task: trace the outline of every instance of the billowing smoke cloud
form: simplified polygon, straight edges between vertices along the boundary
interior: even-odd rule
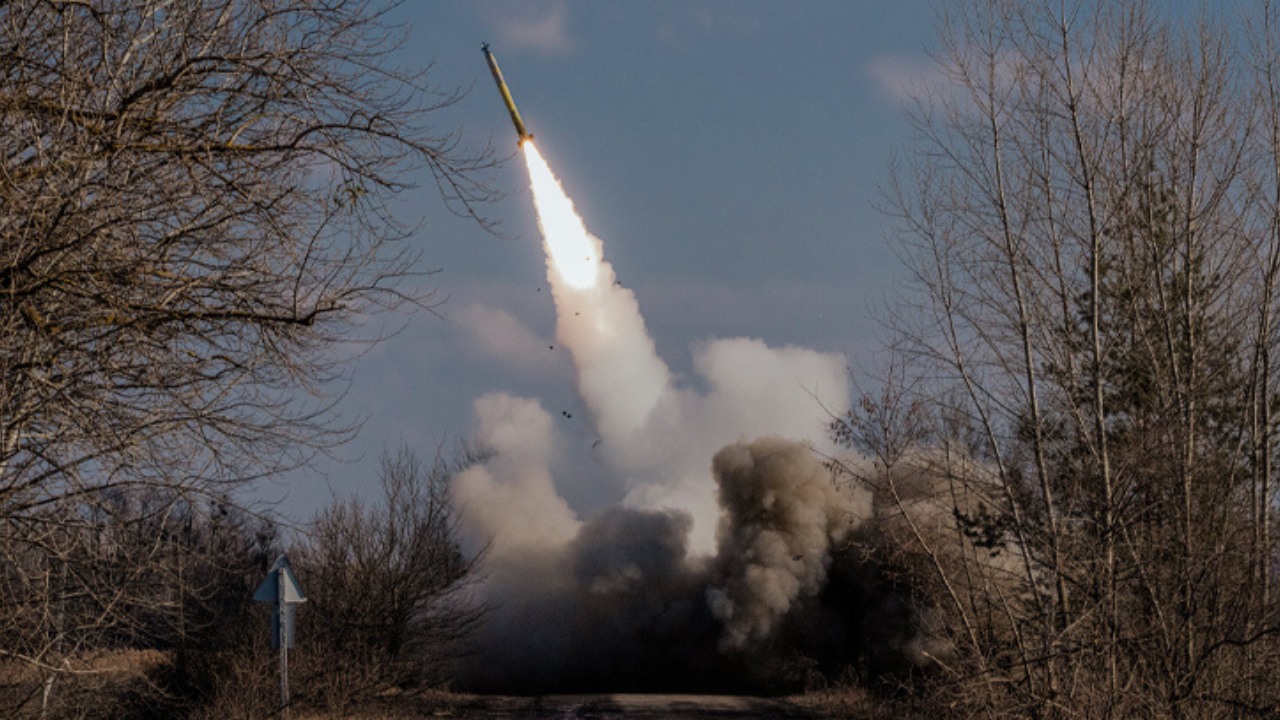
[[[553,421],[537,401],[491,392],[475,401],[476,426],[474,435],[491,457],[484,463],[468,468],[455,479],[456,500],[464,510],[464,530],[471,538],[487,538],[491,565],[521,564],[530,552],[552,551],[572,539],[578,530],[577,518],[564,499],[557,494],[550,468],[556,452]]]
[[[578,390],[598,439],[590,453],[621,504],[584,520],[557,491],[555,474],[566,445],[547,412],[534,400],[489,393],[476,402],[475,440],[492,456],[457,476],[454,489],[472,542],[489,546],[483,590],[492,609],[463,682],[476,689],[507,692],[761,690],[760,680],[782,678],[777,666],[791,653],[825,654],[842,663],[859,646],[848,639],[865,635],[858,625],[878,599],[848,599],[850,577],[867,586],[864,569],[851,559],[847,543],[870,512],[870,493],[849,483],[837,484],[819,457],[837,452],[825,433],[829,417],[846,411],[848,390],[843,357],[744,338],[709,340],[694,349],[694,379],[681,383],[658,356],[633,292],[619,285],[598,239],[590,235],[531,143],[525,143],[557,314],[557,339],[573,358]],[[803,629],[821,617],[821,634]],[[834,651],[829,638],[842,638]]]
[[[812,453],[792,442],[769,437],[749,444],[734,444],[716,453],[713,465],[724,513],[720,531],[717,564],[724,581],[708,590],[708,600],[714,615],[725,625],[722,646],[742,650],[750,641],[767,639],[798,597],[817,595],[826,582],[831,548],[845,539],[870,513],[870,494],[852,485],[837,485],[828,469],[814,460]]]
[[[572,537],[530,528],[521,501],[534,501],[530,483],[513,482],[513,502],[499,503],[474,516],[493,537],[486,590],[493,607],[472,662],[463,671],[463,685],[472,689],[507,693],[592,692],[767,692],[788,689],[797,678],[788,675],[786,664],[799,655],[829,659],[830,669],[853,665],[865,650],[863,622],[887,603],[882,596],[869,600],[848,595],[851,578],[861,594],[874,586],[844,540],[861,525],[870,501],[862,489],[835,485],[829,472],[807,447],[786,439],[771,437],[727,446],[715,458],[715,479],[726,504],[718,553],[710,557],[689,554],[692,515],[676,509],[611,508],[580,523],[562,518]],[[471,493],[473,482],[485,488],[491,476],[478,469],[459,478],[457,485],[465,513],[487,495]],[[893,642],[905,649],[906,618],[899,617]],[[844,575],[832,594],[828,569]],[[556,506],[543,497],[527,507]],[[876,620],[876,631],[889,626]]]

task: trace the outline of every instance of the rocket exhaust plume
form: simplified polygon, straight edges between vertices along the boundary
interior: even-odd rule
[[[557,311],[557,338],[569,350],[578,373],[578,391],[593,416],[594,423],[609,453],[635,447],[637,437],[669,389],[670,375],[646,329],[636,301],[631,291],[618,285],[611,265],[603,260],[602,242],[588,233],[580,215],[532,141],[523,144],[540,229],[547,258],[548,277]]]
[[[561,185],[522,128],[518,127],[528,169],[556,312],[556,338],[569,352],[594,441],[576,446],[537,400],[491,392],[476,401],[474,439],[488,458],[456,475],[453,484],[467,541],[488,549],[484,592],[492,613],[461,676],[464,688],[492,692],[775,692],[795,689],[795,676],[786,674],[798,656],[813,657],[835,673],[870,655],[867,617],[876,617],[875,632],[892,631],[894,648],[910,635],[906,620],[885,622],[875,608],[904,605],[902,598],[876,584],[877,573],[848,545],[872,513],[870,492],[853,484],[836,485],[820,457],[838,452],[826,433],[828,413],[841,416],[847,408],[848,387],[843,356],[792,347],[774,348],[755,338],[713,339],[695,347],[693,362],[699,390],[681,384],[658,355],[632,291],[623,287]],[[594,478],[616,502],[605,510],[587,513],[562,491],[556,477],[581,470],[568,456],[588,456]]]
[[[571,201],[532,142],[527,141],[522,144],[531,181],[531,186],[550,266],[572,290],[582,290],[594,286],[600,277],[601,243],[587,233],[584,223],[575,211]]]

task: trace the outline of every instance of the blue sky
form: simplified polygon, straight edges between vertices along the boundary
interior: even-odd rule
[[[894,2],[721,0],[606,2],[583,0],[409,0],[394,16],[406,29],[408,42],[396,58],[410,69],[430,66],[428,81],[443,88],[470,88],[464,100],[432,121],[441,131],[458,130],[472,144],[492,143],[511,158],[492,178],[508,197],[485,211],[506,237],[496,237],[444,211],[427,177],[397,205],[406,219],[423,221],[411,242],[423,253],[423,270],[439,270],[424,281],[445,301],[436,315],[420,312],[387,319],[402,331],[354,363],[352,385],[340,407],[345,419],[364,418],[361,436],[318,467],[265,489],[285,513],[303,519],[334,493],[361,492],[375,480],[381,448],[407,442],[424,457],[469,435],[472,400],[493,389],[535,398],[567,424],[561,431],[590,443],[590,432],[576,416],[572,365],[554,340],[554,315],[527,178],[512,129],[479,48],[489,41],[528,127],[623,283],[634,291],[660,354],[677,375],[688,376],[692,346],[708,338],[741,336],[847,355],[851,362],[867,359],[877,343],[870,311],[901,275],[875,205],[893,153],[910,140],[901,104],[913,81],[926,73],[935,15],[928,0]]]

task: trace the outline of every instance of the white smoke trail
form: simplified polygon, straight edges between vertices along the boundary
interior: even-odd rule
[[[571,353],[578,372],[578,390],[593,415],[598,432],[609,446],[630,444],[667,391],[671,374],[657,354],[631,291],[618,285],[611,265],[603,260],[602,242],[587,232],[571,201],[531,141],[523,143],[547,259],[548,276],[557,310],[557,338]]]

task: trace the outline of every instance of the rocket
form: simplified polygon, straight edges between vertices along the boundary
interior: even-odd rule
[[[510,92],[502,76],[495,58],[489,49],[488,43],[483,43],[482,48],[490,69],[519,138],[518,143],[522,144],[527,140],[531,140],[533,136],[527,131],[516,108]]]

